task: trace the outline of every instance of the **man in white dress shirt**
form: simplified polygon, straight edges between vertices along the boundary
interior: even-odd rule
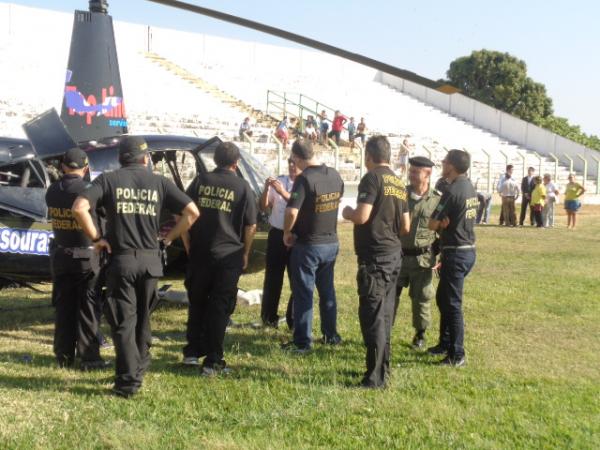
[[[272,210],[269,220],[271,227],[268,235],[265,274],[263,289],[263,296],[261,304],[261,318],[264,326],[277,328],[279,321],[278,310],[285,270],[288,263],[289,251],[283,242],[284,214],[295,179],[302,172],[290,157],[288,161],[288,175],[281,175],[276,178],[270,177],[265,181],[265,186],[260,201],[260,207],[262,211]],[[292,312],[291,308],[292,302],[290,297],[287,309],[286,318],[288,326],[292,329]]]
[[[543,180],[544,186],[546,189],[546,202],[543,208],[542,215],[542,219],[544,227],[554,227],[554,206],[557,201],[559,193],[558,186],[551,180],[551,175],[547,173],[548,174],[544,174]]]
[[[502,198],[502,215],[504,219],[504,225],[515,227],[516,223],[515,201],[519,196],[520,192],[518,184],[507,171],[505,178],[500,188],[500,194]]]

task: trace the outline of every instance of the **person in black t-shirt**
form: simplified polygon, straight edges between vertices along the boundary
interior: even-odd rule
[[[88,185],[83,179],[88,169],[87,155],[77,147],[66,152],[62,161],[63,178],[53,183],[47,190],[46,201],[54,235],[50,248],[50,256],[53,285],[53,304],[56,309],[54,343],[54,350],[59,367],[68,367],[72,365],[76,354],[81,360],[81,370],[87,370],[105,368],[106,364],[100,356],[99,343],[97,339],[98,323],[94,310],[97,299],[95,289],[99,268],[98,256],[94,253],[91,240],[84,234],[81,228],[73,217],[71,208],[75,199]]]
[[[472,184],[466,175],[470,165],[470,157],[468,153],[460,150],[450,150],[442,163],[442,175],[449,183],[429,221],[429,229],[440,232],[441,256],[440,279],[436,294],[436,301],[441,314],[439,343],[427,350],[434,355],[447,355],[440,364],[458,367],[465,364],[464,339],[464,329],[462,303],[464,280],[474,265],[476,259],[474,226],[477,214],[478,198]]]
[[[367,142],[365,149],[365,159],[368,172],[361,180],[358,189],[357,208],[345,207],[342,216],[354,223],[354,245],[358,260],[358,270],[357,277],[359,300],[359,319],[365,345],[367,349],[366,362],[367,370],[360,385],[366,387],[384,387],[389,376],[390,366],[390,345],[391,331],[394,315],[396,284],[400,270],[402,257],[400,235],[408,234],[410,224],[406,191],[403,181],[390,169],[391,149],[388,140],[383,136],[373,136]]]
[[[237,176],[237,168],[240,157],[239,148],[232,143],[222,143],[215,149],[214,158],[217,168],[209,173],[199,173],[186,192],[196,203],[200,211],[200,218],[183,238],[189,255],[189,262],[186,284],[189,300],[187,331],[187,345],[183,348],[185,365],[199,365],[198,357],[205,356],[201,370],[205,376],[215,375],[227,367],[223,357],[223,344],[226,328],[236,303],[239,278],[246,267],[256,227],[257,213],[257,200],[248,182]]]
[[[324,343],[334,345],[340,344],[341,340],[336,328],[337,310],[334,282],[334,267],[339,248],[337,233],[337,219],[339,204],[343,193],[344,185],[339,173],[333,168],[317,164],[311,142],[297,139],[292,147],[292,157],[297,166],[303,171],[295,180],[285,213],[283,238],[286,246],[292,248],[290,258],[290,267],[293,301],[293,342],[284,344],[284,348],[301,353],[310,350],[312,343],[312,322],[313,296],[315,284],[319,293],[320,303],[321,329]]]
[[[198,216],[198,211],[194,203],[168,179],[152,173],[148,168],[149,156],[146,143],[142,138],[129,136],[122,139],[119,146],[119,158],[122,168],[113,172],[103,173],[94,180],[91,187],[82,193],[73,204],[73,213],[86,235],[92,240],[97,251],[107,251],[111,256],[106,271],[106,318],[111,326],[116,354],[116,375],[113,393],[123,397],[134,395],[141,387],[143,376],[150,363],[149,349],[151,344],[150,314],[157,302],[156,288],[158,277],[163,275],[158,236],[160,216],[163,207],[175,214],[181,214],[180,219],[163,240],[166,246],[188,229]],[[101,236],[89,214],[90,206],[104,207],[106,211],[106,237]]]

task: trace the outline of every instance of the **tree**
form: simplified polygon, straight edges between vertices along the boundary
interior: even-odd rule
[[[452,62],[447,73],[448,83],[458,88],[465,94],[491,106],[531,122],[538,124],[553,113],[551,98],[547,96],[545,86],[532,80],[527,75],[527,70],[525,62],[509,54],[484,49],[477,51],[473,51],[470,56],[460,57]]]

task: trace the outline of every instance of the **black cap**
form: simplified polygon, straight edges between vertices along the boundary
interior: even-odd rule
[[[142,137],[134,136],[125,136],[121,141],[119,145],[119,159],[123,161],[128,161],[133,160],[148,153],[147,151],[148,147],[147,143]]]
[[[64,154],[62,161],[65,166],[72,169],[82,169],[87,166],[88,162],[87,154],[84,151],[77,147],[70,149]]]
[[[409,162],[412,166],[419,167],[427,167],[431,168],[435,165],[431,160],[423,156],[417,156],[409,158]]]

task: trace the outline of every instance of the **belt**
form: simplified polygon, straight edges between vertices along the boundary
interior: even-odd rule
[[[428,247],[420,247],[408,249],[402,248],[402,252],[403,256],[419,256],[427,253],[431,251],[431,246],[426,246]]]
[[[473,245],[475,244],[471,245],[451,246],[445,246],[441,247],[442,251],[447,250],[464,250],[475,249],[475,245]]]
[[[139,256],[148,255],[153,255],[157,256],[160,255],[160,249],[124,249],[120,250],[116,250],[112,252],[112,256],[134,256],[141,255]]]
[[[75,252],[86,250],[93,250],[94,246],[84,247],[65,247],[61,245],[57,244],[53,244],[52,246],[52,250],[59,250],[63,252],[64,254],[73,256],[71,255]]]

